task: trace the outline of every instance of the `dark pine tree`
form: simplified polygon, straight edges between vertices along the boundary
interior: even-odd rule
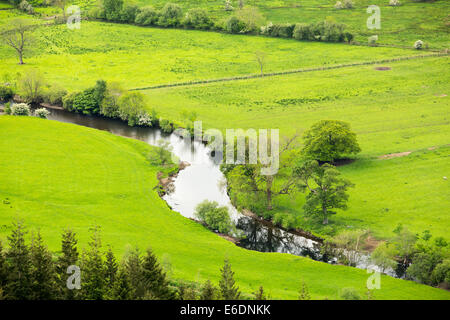
[[[118,265],[115,257],[110,247],[109,246],[107,253],[106,252],[105,269],[105,274],[106,286],[109,291],[113,288],[117,273],[118,269]]]
[[[129,300],[133,299],[134,294],[127,271],[125,268],[120,268],[117,273],[115,279],[114,283],[112,288],[110,297],[114,300]]]
[[[2,300],[6,298],[6,292],[5,294],[8,272],[7,274],[6,256],[4,251],[3,248],[2,242],[0,240],[0,300]]]
[[[131,286],[133,289],[133,295],[132,299],[135,300],[143,299],[145,294],[145,287],[143,277],[142,258],[137,247],[129,252],[125,260],[124,266],[130,282]]]
[[[267,300],[267,298],[263,288],[263,286],[260,286],[258,290],[257,291],[253,293],[255,297],[255,300],[261,301],[262,300]]]
[[[99,232],[99,227],[94,227],[92,231],[91,241],[89,243],[89,249],[83,257],[82,269],[82,288],[81,288],[84,299],[93,300],[100,300],[104,299],[106,286],[105,275],[105,268],[101,250],[101,240]]]
[[[168,281],[166,278],[166,275],[161,266],[160,266],[156,257],[151,250],[152,249],[148,249],[142,263],[143,277],[145,288],[146,293],[146,297],[151,297],[155,299],[166,300],[170,300],[175,299],[175,293],[170,289]]]
[[[36,236],[32,238],[31,251],[31,276],[32,298],[36,300],[51,300],[57,298],[57,278],[55,265],[51,254],[43,242],[40,232],[38,232]]]
[[[224,300],[238,300],[240,296],[240,293],[239,289],[235,284],[234,276],[234,272],[231,270],[231,266],[228,260],[229,259],[225,259],[224,263],[224,267],[221,270],[221,278],[219,284],[221,295]]]
[[[69,275],[67,272],[69,266],[73,265],[77,265],[79,258],[79,253],[77,248],[77,244],[76,233],[69,229],[63,231],[62,236],[61,250],[62,254],[58,259],[57,265],[57,269],[59,286],[59,298],[66,300],[75,300],[79,295],[79,291],[75,289],[72,290],[67,288],[67,282]]]
[[[9,249],[6,256],[8,263],[8,278],[5,293],[9,300],[26,300],[32,298],[31,281],[31,262],[29,249],[25,242],[25,235],[26,233],[21,222],[16,223],[18,224],[14,224],[15,228],[12,233],[8,238],[10,248]]]
[[[212,284],[210,280],[207,280],[204,284],[201,289],[200,296],[200,300],[215,300],[216,296],[216,292],[217,290]]]

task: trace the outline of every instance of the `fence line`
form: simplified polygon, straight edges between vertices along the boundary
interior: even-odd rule
[[[448,56],[448,53],[444,52],[439,52],[441,53],[436,53],[424,55],[420,55],[387,59],[364,62],[350,63],[346,64],[342,64],[331,66],[326,66],[311,68],[302,69],[298,69],[268,73],[267,73],[262,76],[259,74],[254,74],[232,77],[221,78],[205,80],[197,80],[175,83],[158,85],[146,87],[129,89],[129,91],[133,91],[150,90],[155,89],[176,87],[197,85],[200,84],[206,84],[218,82],[224,82],[233,81],[244,80],[277,76],[291,74],[307,72],[331,70],[334,69],[338,69],[348,67],[368,65],[388,63],[393,62],[416,59],[422,58],[433,57]]]

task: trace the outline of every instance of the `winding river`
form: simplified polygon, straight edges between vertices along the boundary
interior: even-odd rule
[[[330,263],[335,263],[335,259],[324,258],[320,253],[320,244],[314,241],[266,224],[259,220],[248,217],[238,212],[232,204],[226,190],[226,180],[220,169],[220,164],[214,162],[207,147],[203,143],[195,141],[187,141],[175,134],[165,134],[158,129],[143,127],[130,127],[122,121],[94,116],[88,116],[57,109],[52,109],[48,119],[62,122],[75,124],[106,131],[110,133],[143,141],[151,145],[157,145],[160,140],[167,141],[170,145],[172,153],[182,161],[188,162],[190,165],[180,172],[173,182],[174,190],[163,197],[169,206],[175,211],[188,218],[194,218],[194,211],[197,204],[205,200],[215,201],[228,208],[233,221],[245,236],[237,245],[250,250],[265,252],[273,252],[288,253],[301,256],[308,256],[313,259]],[[362,256],[357,268],[378,270],[376,266],[370,264],[367,256]],[[393,271],[387,273],[395,277]]]

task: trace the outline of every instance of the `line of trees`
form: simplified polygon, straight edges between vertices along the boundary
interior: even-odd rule
[[[110,21],[135,24],[143,26],[153,26],[166,27],[221,31],[234,34],[260,34],[274,37],[291,38],[299,40],[336,42],[346,41],[351,42],[353,39],[353,35],[347,31],[345,25],[327,20],[322,22],[307,24],[275,24],[271,23],[267,24],[265,18],[256,7],[246,6],[241,2],[236,10],[230,7],[229,11],[235,11],[230,16],[223,20],[215,20],[211,17],[206,9],[200,8],[191,8],[185,14],[179,5],[167,2],[161,10],[157,10],[151,6],[140,7],[134,4],[126,3],[122,0],[103,0],[99,5],[88,12],[89,17]]]
[[[289,229],[294,228],[297,224],[295,216],[290,213],[274,212],[273,199],[283,195],[290,195],[298,191],[307,192],[306,200],[303,208],[305,215],[320,219],[323,224],[328,224],[330,215],[336,214],[335,209],[347,209],[348,189],[354,185],[343,177],[333,164],[344,157],[360,152],[360,148],[355,135],[347,122],[332,120],[325,120],[317,123],[304,133],[303,148],[300,148],[297,135],[287,139],[279,146],[279,169],[276,174],[266,175],[261,171],[265,164],[222,165],[222,171],[226,175],[233,203],[241,208],[246,208],[265,218],[272,219],[274,223]],[[272,150],[272,156],[276,150]],[[250,144],[247,139],[247,146]]]
[[[151,249],[147,249],[143,255],[137,247],[126,253],[121,261],[117,260],[110,246],[103,246],[100,235],[100,227],[90,228],[91,235],[88,248],[80,252],[78,248],[78,240],[75,232],[69,229],[62,231],[61,251],[56,255],[49,251],[43,240],[39,231],[31,235],[31,245],[26,244],[27,232],[21,222],[14,224],[13,230],[7,238],[9,247],[5,248],[0,241],[0,300],[156,300],[171,300],[175,299],[188,300],[213,300],[220,299],[229,300],[248,299],[265,300],[268,296],[262,286],[251,296],[243,296],[235,280],[235,274],[232,270],[229,260],[225,259],[224,264],[220,271],[221,277],[217,287],[209,280],[201,284],[174,279],[167,275],[171,272],[170,262],[161,264]],[[80,271],[78,284],[74,272],[78,266]],[[305,291],[305,285],[300,289]]]

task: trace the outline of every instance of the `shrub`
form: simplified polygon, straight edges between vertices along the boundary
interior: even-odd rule
[[[108,84],[105,92],[104,97],[100,105],[100,114],[107,117],[112,118],[119,118],[119,98],[123,95],[125,91],[118,83],[113,82]]]
[[[347,300],[361,300],[361,298],[359,294],[356,289],[352,288],[343,288],[340,295],[342,299]]]
[[[14,96],[14,91],[11,87],[7,86],[4,86],[0,85],[0,101],[7,101],[11,100]]]
[[[270,21],[267,25],[263,26],[261,26],[260,30],[260,34],[265,35],[270,35],[273,27],[273,23],[271,22]]]
[[[247,6],[242,9],[236,11],[236,17],[243,23],[244,27],[241,31],[241,32],[245,33],[249,33],[258,31],[263,24],[265,23],[265,19],[263,15],[259,12],[258,8],[254,7]]]
[[[350,9],[354,7],[353,2],[352,0],[344,0],[344,3],[343,4],[346,9]]]
[[[141,9],[137,14],[135,19],[135,23],[141,25],[145,26],[150,25],[154,25],[157,21],[159,17],[158,13],[154,8],[150,6],[148,6],[141,8]]]
[[[103,8],[105,12],[105,18],[108,20],[115,21],[119,21],[120,19],[121,13],[123,6],[123,0],[103,0],[102,2]]]
[[[50,104],[55,105],[63,105],[63,98],[67,95],[67,91],[63,88],[57,85],[55,86],[49,87],[45,93],[44,91],[43,97],[43,101]]]
[[[134,126],[138,124],[140,120],[141,116],[145,114],[144,105],[144,96],[139,92],[131,92],[122,96],[119,100],[119,116],[123,121],[127,121],[129,126]]]
[[[181,24],[182,12],[182,10],[180,6],[176,4],[170,3],[166,3],[166,4],[160,12],[160,16],[157,24],[161,26],[168,27],[173,27],[177,26]]]
[[[232,16],[228,18],[225,25],[225,30],[229,33],[235,34],[239,33],[244,32],[245,28],[245,23],[239,19],[235,16]]]
[[[232,231],[233,227],[228,211],[228,207],[219,207],[218,203],[205,200],[196,207],[194,215],[198,219],[206,224],[210,229],[218,231],[226,234]]]
[[[197,8],[193,8],[195,9],[191,9],[187,12],[183,22],[183,25],[189,28],[208,30],[211,29],[214,24],[214,23],[210,17],[209,17],[208,13],[205,9]]]
[[[296,25],[293,32],[293,37],[298,40],[314,40],[313,32],[312,31],[310,25],[302,23],[300,24],[296,24]]]
[[[353,34],[349,32],[345,32],[344,34],[345,40],[349,43],[351,43],[353,41],[354,37],[354,35]]]
[[[390,0],[389,3],[390,6],[400,6],[401,4],[399,0]]]
[[[149,153],[148,155],[148,159],[151,164],[159,166],[160,165],[164,165],[171,164],[172,162],[172,155],[171,153],[172,149],[170,145],[167,141],[161,139],[157,141],[157,146],[152,148]]]
[[[435,285],[443,287],[446,289],[448,289],[450,285],[450,260],[449,259],[445,260],[436,266],[432,273],[431,278],[432,283]]]
[[[19,83],[19,90],[20,94],[24,100],[28,103],[39,103],[43,100],[44,92],[45,81],[42,75],[39,71],[35,70],[29,70],[20,78]]]
[[[100,19],[106,19],[106,12],[104,8],[102,7],[94,6],[96,7],[93,7],[88,11],[87,16],[91,18]]]
[[[422,49],[423,47],[423,41],[419,40],[417,40],[414,44],[414,48],[418,50]]]
[[[30,106],[28,104],[24,103],[18,103],[20,104],[15,104],[11,106],[11,115],[22,116],[30,116],[31,114]]]
[[[19,7],[20,10],[25,12],[29,14],[34,14],[34,9],[32,5],[28,2],[25,0],[24,0],[20,2]]]
[[[34,111],[34,115],[37,117],[45,119],[47,119],[47,118],[50,113],[46,108],[39,108]]]
[[[5,104],[4,110],[5,114],[10,115],[11,113],[11,103],[9,102]]]
[[[90,88],[85,90],[74,95],[72,102],[72,106],[71,111],[74,111],[78,113],[82,113],[87,115],[91,115],[99,113],[99,107],[96,100],[94,92],[94,88]]]
[[[169,120],[163,119],[162,118],[159,122],[160,127],[162,131],[162,132],[167,133],[172,133],[173,131],[173,127]]]
[[[277,37],[288,38],[292,38],[295,25],[293,24],[273,24],[268,33],[270,36]]]
[[[73,103],[75,96],[79,93],[75,92],[73,93],[71,93],[63,97],[63,108],[68,111],[74,111],[73,107]]]
[[[334,4],[334,8],[340,10],[340,9],[344,9],[344,5],[341,1],[337,1],[335,5]]]
[[[139,12],[139,8],[137,5],[131,4],[126,4],[122,9],[120,13],[120,21],[130,23],[134,23],[137,15]]]

